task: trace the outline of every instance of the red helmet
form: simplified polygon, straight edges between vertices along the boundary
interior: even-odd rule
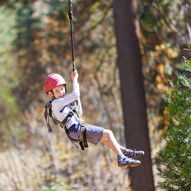
[[[60,74],[56,73],[52,73],[50,74],[46,77],[44,85],[45,87],[46,93],[47,93],[54,88],[60,85],[64,85],[66,86],[67,84],[64,79]]]

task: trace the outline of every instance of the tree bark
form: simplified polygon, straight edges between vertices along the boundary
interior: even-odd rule
[[[142,163],[140,167],[132,168],[128,171],[131,179],[131,185],[134,191],[155,191],[154,185],[152,168],[151,153],[147,119],[146,106],[144,88],[142,68],[142,60],[139,45],[139,43],[136,32],[136,24],[138,20],[136,18],[136,0],[114,0],[113,8],[114,10],[114,23],[117,45],[116,43],[118,56],[117,63],[119,70],[122,101],[125,129],[125,135],[127,147],[132,148],[140,149],[145,151],[145,156],[141,159]]]

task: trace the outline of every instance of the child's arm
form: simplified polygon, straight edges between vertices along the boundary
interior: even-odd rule
[[[75,72],[72,72],[71,76],[73,83],[73,89],[72,93],[71,93],[67,95],[62,98],[56,99],[53,101],[53,108],[56,109],[60,109],[60,110],[65,106],[70,103],[76,101],[74,100],[78,100],[80,97],[79,85],[78,80],[78,75],[77,71],[73,71]]]
[[[75,83],[76,83],[77,80],[78,86],[79,89],[78,76],[77,70],[75,71],[71,74],[71,76],[74,84]],[[78,104],[77,109],[80,116],[82,115],[82,108],[80,98],[80,88],[79,91],[79,95],[78,100],[77,98]]]

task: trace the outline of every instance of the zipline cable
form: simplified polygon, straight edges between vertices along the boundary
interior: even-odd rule
[[[74,38],[73,29],[73,25],[72,21],[73,19],[72,4],[72,0],[68,0],[68,8],[69,6],[68,14],[70,21],[70,27],[71,41],[72,55],[73,69],[73,71],[76,70],[75,60],[74,49]]]

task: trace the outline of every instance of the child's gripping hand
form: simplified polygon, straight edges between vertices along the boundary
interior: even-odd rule
[[[72,72],[71,75],[72,81],[77,80],[78,80],[78,74],[77,70],[76,70]]]

